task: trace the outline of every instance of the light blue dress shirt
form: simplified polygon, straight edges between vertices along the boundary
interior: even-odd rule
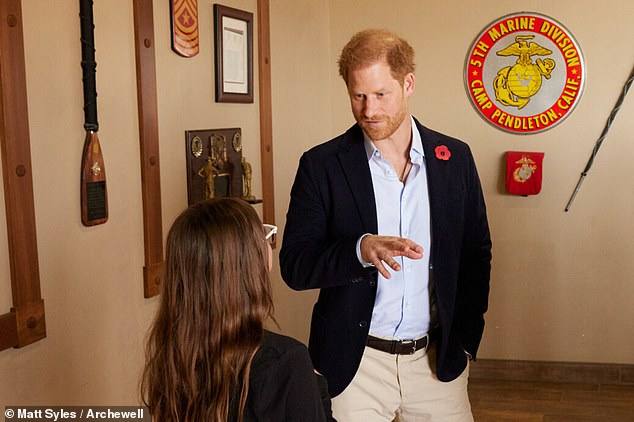
[[[412,167],[406,180],[402,183],[391,165],[382,155],[369,138],[365,137],[365,146],[368,157],[375,198],[378,222],[378,235],[404,237],[412,240],[423,247],[423,258],[417,260],[401,257],[393,257],[401,266],[401,270],[396,272],[386,266],[392,277],[386,280],[379,272],[376,297],[369,331],[371,335],[384,338],[401,340],[418,339],[428,332],[430,323],[429,282],[429,262],[431,242],[430,235],[430,217],[427,179],[424,153],[420,134],[412,117],[412,142],[410,152]],[[357,256],[362,264],[369,265],[360,258],[360,238],[357,247]]]

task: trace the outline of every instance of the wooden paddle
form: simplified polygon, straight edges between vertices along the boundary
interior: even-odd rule
[[[83,79],[85,128],[86,132],[82,156],[81,173],[81,213],[82,225],[91,226],[105,223],[108,218],[108,208],[106,178],[104,161],[97,133],[99,128],[97,116],[96,68],[94,40],[93,0],[80,0],[81,41],[82,45],[82,63]]]

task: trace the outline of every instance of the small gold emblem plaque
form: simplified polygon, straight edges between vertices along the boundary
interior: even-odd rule
[[[194,157],[199,158],[202,154],[203,150],[203,146],[201,138],[198,136],[194,136],[192,140],[191,141],[191,150],[192,154]]]
[[[240,132],[235,132],[232,140],[232,144],[234,151],[239,152],[242,150],[242,143],[241,136]]]
[[[91,172],[94,176],[98,176],[101,172],[101,168],[98,161],[97,161],[90,167]]]

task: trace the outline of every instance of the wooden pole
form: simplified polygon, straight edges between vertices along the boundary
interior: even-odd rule
[[[10,312],[0,316],[0,350],[12,347],[23,347],[46,337],[44,302],[41,297],[35,219],[26,83],[23,32],[20,0],[0,0],[0,51],[2,58],[0,62],[0,141],[4,187],[13,306]]]

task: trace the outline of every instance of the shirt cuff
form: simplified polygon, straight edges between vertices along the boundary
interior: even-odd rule
[[[360,248],[361,242],[364,237],[372,235],[370,233],[366,233],[359,238],[356,244],[356,253],[358,260],[364,268],[372,267],[374,265],[372,264],[364,261],[361,256],[361,252]]]

